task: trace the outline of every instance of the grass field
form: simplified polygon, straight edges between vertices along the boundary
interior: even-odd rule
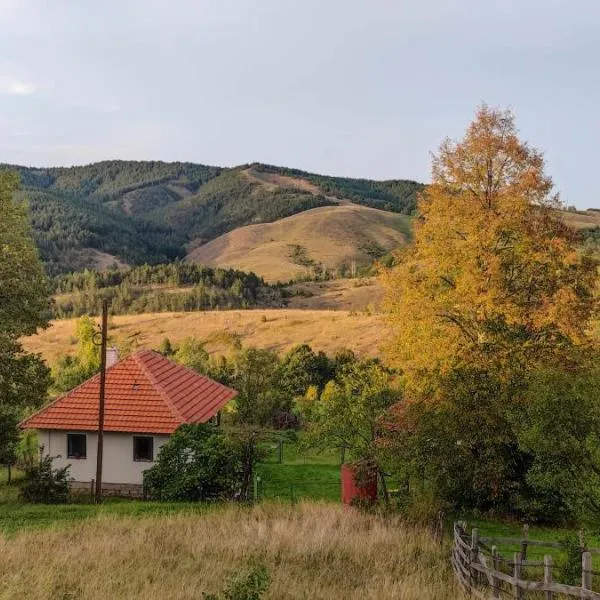
[[[156,348],[165,337],[176,343],[188,336],[195,336],[205,341],[207,351],[228,354],[235,343],[285,351],[297,344],[308,343],[315,351],[322,350],[330,354],[341,348],[348,347],[360,355],[376,356],[386,338],[386,331],[380,316],[354,313],[343,311],[280,309],[263,310],[190,312],[186,313],[154,313],[139,315],[126,315],[110,317],[110,343],[127,346],[131,349]],[[49,328],[23,340],[27,350],[41,353],[51,366],[60,355],[74,352],[76,348],[75,328],[76,320],[54,320]]]
[[[228,577],[256,563],[267,567],[271,582],[266,599],[367,599],[446,600],[462,598],[453,580],[446,552],[424,530],[407,526],[397,519],[385,519],[332,505],[302,503],[293,507],[274,504],[266,504],[251,508],[232,506],[198,515],[187,514],[131,519],[104,515],[82,523],[40,531],[24,531],[10,538],[0,538],[0,598],[57,599],[199,599],[204,592],[216,593],[222,590]]]

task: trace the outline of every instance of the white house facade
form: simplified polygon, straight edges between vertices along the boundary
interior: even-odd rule
[[[170,435],[111,432],[105,432],[103,438],[103,480],[108,483],[143,485],[143,472],[152,466],[162,445],[169,439]],[[53,464],[57,469],[70,465],[69,472],[74,481],[84,484],[96,479],[97,443],[98,437],[96,432],[52,430],[38,430],[38,442],[42,453],[55,457]]]

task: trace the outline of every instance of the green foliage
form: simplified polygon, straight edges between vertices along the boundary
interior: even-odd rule
[[[39,448],[37,431],[32,429],[27,429],[21,433],[16,448],[16,461],[19,468],[26,472],[31,471],[39,457]]]
[[[39,355],[27,354],[19,341],[21,336],[34,334],[38,328],[47,326],[50,300],[49,295],[50,289],[42,268],[32,237],[24,205],[15,201],[14,195],[18,186],[18,176],[0,170],[0,460],[10,463],[14,462],[18,435],[16,426],[24,410],[40,406],[46,398],[49,381],[49,371]]]
[[[559,582],[569,585],[580,585],[582,573],[582,542],[586,543],[575,533],[571,533],[559,540],[562,548],[565,554],[565,558],[560,568]]]
[[[166,337],[162,340],[158,350],[159,353],[168,358],[172,357],[176,353],[169,338]]]
[[[22,498],[27,502],[49,504],[59,504],[66,503],[70,499],[69,480],[69,471],[70,465],[59,469],[53,469],[53,457],[46,455],[35,465],[26,472],[25,481],[21,489]]]
[[[18,178],[12,173],[0,171],[0,239],[1,243],[0,278],[0,334],[18,337],[35,333],[36,329],[47,325],[49,302],[49,288],[40,263],[37,251],[33,243],[24,205],[15,201],[13,197],[18,187]]]
[[[545,504],[545,512],[559,518],[597,518],[600,514],[600,374],[596,365],[589,370],[583,365],[578,372],[550,369],[535,373],[530,382],[522,404],[522,410],[516,411],[513,420],[520,447],[532,457],[527,474],[527,481],[533,489],[536,504]]]
[[[325,176],[288,168],[269,165],[253,165],[257,170],[269,173],[273,173],[306,179],[320,188],[325,195],[332,196],[341,199],[348,199],[359,204],[390,211],[411,214],[416,206],[416,194],[424,189],[424,185],[410,180],[398,180],[378,181]]]
[[[306,343],[294,347],[287,352],[281,360],[281,375],[278,379],[280,388],[293,399],[302,396],[310,386],[315,386],[319,389],[323,388],[326,382],[330,380],[334,374],[332,363],[322,351],[316,353]]]
[[[127,214],[117,212],[109,207],[83,197],[73,197],[62,193],[28,190],[20,194],[28,203],[35,243],[38,247],[48,275],[80,270],[96,264],[98,252],[104,252],[130,264],[160,263],[183,257],[182,241],[167,227],[158,223],[146,222]]]
[[[53,279],[55,293],[58,295],[53,306],[54,316],[62,318],[100,313],[103,298],[108,298],[111,303],[111,312],[115,314],[169,311],[177,312],[226,308],[246,308],[254,306],[281,306],[283,302],[282,293],[278,288],[268,285],[255,274],[229,269],[212,268],[186,262],[178,262],[151,266],[146,264],[132,269],[100,271],[89,270],[58,276]]]
[[[313,208],[332,205],[334,203],[324,197],[293,189],[269,189],[246,178],[239,167],[226,172],[201,187],[196,195],[185,198],[179,202],[171,204],[162,209],[149,214],[148,218],[155,222],[167,224],[178,235],[188,240],[206,241],[238,227],[252,223],[271,222]]]
[[[309,417],[307,438],[310,445],[321,448],[342,447],[348,449],[355,460],[370,460],[377,461],[379,455],[378,440],[385,422],[386,414],[389,408],[400,401],[400,392],[394,384],[392,373],[375,360],[356,361],[347,363],[337,372],[335,380],[329,381],[318,398],[313,401],[305,415]]]
[[[203,594],[204,600],[260,600],[267,591],[270,583],[270,578],[268,571],[264,565],[257,565],[247,569],[246,571],[238,574],[231,578],[222,594],[217,595],[211,594]]]
[[[240,486],[241,458],[235,450],[235,444],[219,430],[210,424],[181,425],[167,442],[161,447],[156,464],[145,473],[145,484],[150,495],[158,500],[177,501],[208,501],[232,499]]]
[[[187,337],[180,344],[174,354],[174,359],[178,362],[202,374],[206,374],[208,370],[209,360],[209,355],[202,342],[193,337]]]
[[[273,425],[278,415],[291,411],[293,398],[284,392],[279,384],[280,362],[278,355],[273,351],[265,349],[248,348],[241,351],[236,355],[230,383],[238,392],[236,400],[237,411],[236,416],[239,422],[266,425]]]
[[[94,343],[94,335],[97,330],[90,316],[84,315],[78,319],[76,336],[78,341],[76,355],[65,355],[60,358],[53,372],[53,386],[56,392],[63,393],[70,390],[84,382],[96,373],[100,367],[100,347]]]

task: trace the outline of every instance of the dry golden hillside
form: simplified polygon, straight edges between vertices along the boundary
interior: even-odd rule
[[[590,209],[586,211],[561,211],[562,217],[566,223],[577,229],[592,229],[600,226],[600,210],[596,209]]]
[[[111,343],[131,350],[139,348],[157,348],[165,337],[176,343],[188,336],[194,336],[204,340],[208,351],[226,355],[238,344],[285,351],[297,344],[306,343],[315,349],[331,353],[341,348],[349,348],[361,355],[376,356],[387,335],[381,317],[362,314],[354,314],[346,311],[271,309],[263,310],[191,312],[183,313],[157,313],[115,316],[111,318],[110,333]],[[27,350],[41,353],[50,364],[54,364],[60,355],[75,352],[76,346],[75,329],[76,319],[54,320],[48,329],[23,340]]]
[[[270,223],[245,226],[223,235],[192,251],[188,256],[189,260],[213,266],[231,267],[254,272],[271,282],[286,281],[312,274],[314,265],[322,265],[328,269],[338,269],[343,263],[350,269],[353,262],[358,266],[369,264],[381,254],[405,244],[410,233],[410,218],[404,215],[347,203],[343,205],[316,208]]]

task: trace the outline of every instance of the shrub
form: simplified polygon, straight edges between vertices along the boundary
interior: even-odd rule
[[[169,440],[161,447],[156,464],[145,473],[145,484],[150,495],[160,500],[177,501],[196,501],[232,499],[240,484],[241,460],[240,454],[233,442],[219,430],[212,425],[204,424],[187,424],[181,426]]]
[[[220,595],[208,594],[204,594],[204,600],[260,600],[269,587],[270,578],[267,569],[262,564],[251,568],[245,572],[231,578],[225,590]]]
[[[55,504],[65,503],[70,500],[69,477],[69,472],[70,465],[59,469],[53,469],[53,463],[54,457],[47,455],[40,459],[39,463],[28,469],[26,472],[25,482],[21,490],[22,497],[25,501],[34,503]]]

